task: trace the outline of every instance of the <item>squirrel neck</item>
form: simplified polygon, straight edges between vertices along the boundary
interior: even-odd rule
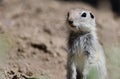
[[[86,38],[90,38],[90,40],[96,40],[97,42],[97,36],[95,31],[87,32],[77,32],[71,31],[68,39],[70,39],[68,41],[68,45],[71,49],[71,47],[74,43],[75,40],[82,37]]]
[[[79,32],[70,31],[70,37],[79,37],[87,35],[92,35],[96,40],[97,38],[96,31],[86,32],[81,31]]]

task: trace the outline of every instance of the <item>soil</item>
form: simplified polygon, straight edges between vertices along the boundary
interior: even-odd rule
[[[79,2],[69,2],[54,0],[3,0],[3,1],[0,5],[0,33],[8,38],[6,39],[9,40],[9,46],[4,49],[8,50],[4,52],[7,56],[1,63],[0,69],[2,74],[1,75],[1,79],[36,79],[34,78],[43,79],[66,79],[66,72],[67,50],[67,43],[68,29],[66,25],[66,15],[68,11],[72,8],[86,8],[90,10],[95,14],[97,22],[98,34],[101,43],[104,47],[106,56],[107,56],[108,69],[110,76],[111,79],[120,79],[120,75],[116,75],[111,69],[116,70],[117,74],[120,72],[119,66],[120,68],[120,64],[115,66],[115,64],[113,67],[113,63],[120,63],[118,60],[114,62],[111,62],[108,50],[114,47],[118,48],[120,40],[120,19],[119,17],[114,15],[109,7],[104,8],[102,5],[101,8],[96,9],[86,4]],[[113,57],[115,58],[120,57],[118,53]],[[112,76],[113,72],[116,76]]]

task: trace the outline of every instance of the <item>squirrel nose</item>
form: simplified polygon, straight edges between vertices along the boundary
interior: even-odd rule
[[[69,20],[68,22],[71,26],[73,23],[73,21]]]

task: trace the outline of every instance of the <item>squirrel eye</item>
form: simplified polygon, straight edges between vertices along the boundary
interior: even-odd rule
[[[93,19],[94,17],[92,13],[90,13],[91,18]]]
[[[88,14],[84,13],[80,16],[82,17],[86,17],[86,15]]]

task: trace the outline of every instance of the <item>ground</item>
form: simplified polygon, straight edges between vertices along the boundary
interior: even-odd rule
[[[79,8],[86,8],[92,11],[96,17],[97,26],[98,30],[97,32],[100,39],[100,41],[103,46],[104,47],[107,61],[108,74],[110,78],[111,79],[120,79],[119,72],[120,74],[120,63],[118,59],[120,57],[119,53],[120,27],[120,19],[119,17],[114,15],[109,7],[104,7],[106,6],[102,5],[101,8],[95,9],[86,4],[79,2],[66,2],[58,0],[4,0],[0,5],[0,59],[1,57],[0,66],[0,79],[31,79],[35,78],[42,79],[66,79],[66,72],[67,50],[67,43],[68,29],[66,25],[66,15],[68,10],[78,7]]]

